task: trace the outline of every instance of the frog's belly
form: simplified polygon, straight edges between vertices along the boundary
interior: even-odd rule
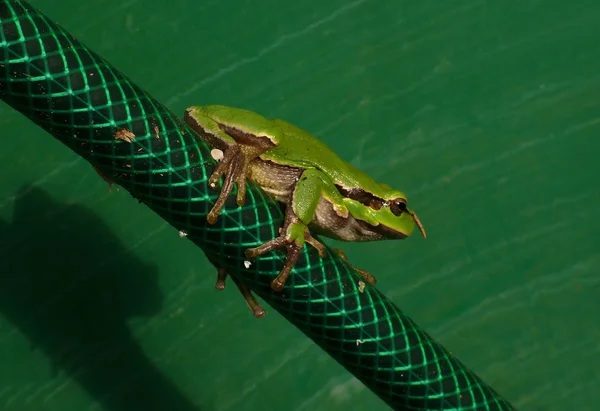
[[[287,204],[290,202],[295,186],[302,173],[302,169],[277,164],[269,161],[258,158],[252,161],[249,166],[249,173],[248,178],[255,182],[267,193],[275,200]]]

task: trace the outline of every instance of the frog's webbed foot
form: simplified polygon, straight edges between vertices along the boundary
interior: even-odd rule
[[[260,318],[264,317],[266,313],[262,306],[257,301],[249,287],[248,287],[233,276],[229,276],[236,285],[238,289],[242,295],[246,303],[252,312],[255,317]],[[218,271],[217,276],[217,281],[215,285],[215,288],[220,291],[225,289],[226,283],[226,279],[228,276],[227,272],[222,268],[217,268]]]
[[[338,256],[358,273],[361,278],[371,285],[375,285],[377,282],[376,278],[367,271],[365,270],[360,269],[352,265],[343,251],[339,249],[335,248],[333,250]]]
[[[326,254],[324,246],[310,234],[308,227],[295,215],[289,204],[286,211],[286,217],[284,225],[280,231],[282,235],[257,247],[246,250],[245,255],[250,259],[256,258],[276,249],[286,248],[286,257],[284,265],[277,277],[271,283],[271,288],[275,291],[281,291],[283,288],[293,268],[297,262],[305,242],[316,248],[322,259]]]
[[[209,187],[216,189],[222,176],[224,176],[223,184],[219,195],[207,217],[208,222],[212,224],[216,223],[217,219],[233,189],[234,184],[237,184],[238,191],[236,201],[240,207],[245,203],[246,187],[246,176],[248,165],[248,160],[238,144],[230,144],[224,152],[222,160],[218,164],[208,180]]]

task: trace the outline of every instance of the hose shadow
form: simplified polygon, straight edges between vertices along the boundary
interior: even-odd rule
[[[198,411],[197,407],[151,362],[133,336],[127,321],[135,317],[152,317],[161,311],[163,297],[158,285],[158,272],[156,267],[140,260],[127,249],[100,218],[90,210],[80,205],[58,203],[45,192],[36,188],[26,187],[20,192],[15,204],[13,222],[0,221],[0,313],[30,341],[33,350],[41,350],[49,360],[49,372],[66,373],[93,397],[100,408],[109,411]],[[11,359],[0,357],[0,363],[9,365]]]

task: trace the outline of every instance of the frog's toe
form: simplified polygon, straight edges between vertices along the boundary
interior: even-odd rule
[[[295,243],[291,243],[286,245],[287,251],[286,259],[284,265],[284,266],[278,275],[271,283],[271,288],[275,291],[281,291],[284,287],[287,280],[292,270],[297,262],[303,247]]]
[[[224,290],[226,286],[226,279],[228,275],[226,271],[222,268],[218,268],[217,276],[217,280],[215,284],[215,288],[220,291]]]
[[[361,278],[371,285],[376,285],[377,281],[375,277],[367,271],[356,267],[350,263],[345,253],[341,249],[335,248],[332,250],[346,263],[353,269],[358,273]]]
[[[263,308],[258,302],[254,296],[250,288],[233,276],[229,277],[231,278],[238,288],[244,299],[247,305],[250,309],[256,318],[261,318],[265,316],[267,312]]]
[[[216,203],[215,204],[209,213],[208,212],[207,220],[209,224],[215,224],[222,209],[224,202],[220,205]]]
[[[376,285],[377,283],[377,279],[371,274],[368,271],[353,267],[357,272],[361,278],[371,285]]]
[[[246,257],[250,259],[254,259],[271,251],[277,249],[281,248],[287,244],[287,240],[284,236],[280,236],[257,247],[247,249],[245,252]]]
[[[271,281],[271,288],[275,291],[279,292],[280,291],[284,288],[285,284],[285,280],[283,281],[278,277]]]
[[[244,173],[236,180],[238,192],[237,193],[236,202],[240,207],[244,205],[245,204],[246,194],[246,180],[245,173]]]

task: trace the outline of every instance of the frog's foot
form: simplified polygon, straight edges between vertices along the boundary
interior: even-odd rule
[[[248,258],[253,259],[275,249],[286,248],[286,259],[283,268],[275,279],[271,283],[271,288],[275,291],[281,291],[299,257],[302,247],[293,240],[290,241],[286,236],[280,236],[275,239],[263,244],[260,246],[252,249],[248,249],[245,254]]]
[[[232,144],[227,147],[224,153],[222,160],[218,163],[214,171],[207,182],[212,189],[217,189],[221,176],[225,176],[221,190],[219,195],[207,217],[208,222],[212,224],[216,223],[217,219],[233,189],[234,183],[237,184],[238,191],[236,201],[240,207],[245,203],[246,187],[246,176],[248,165],[248,160],[238,144]]]
[[[237,286],[245,301],[255,317],[260,318],[264,317],[266,314],[265,310],[262,307],[257,301],[249,287],[248,287],[233,276],[229,276]],[[226,285],[226,279],[228,275],[226,271],[221,268],[217,268],[218,271],[217,276],[217,281],[214,287],[218,290],[223,290]]]
[[[333,250],[338,256],[358,273],[361,278],[371,285],[376,285],[377,281],[374,276],[369,273],[368,271],[357,268],[350,263],[347,257],[343,251],[339,249],[335,248]]]
[[[324,246],[310,234],[308,227],[291,211],[291,207],[288,206],[288,210],[286,213],[286,221],[281,231],[284,234],[255,248],[248,249],[245,253],[246,257],[253,259],[263,255],[274,250],[284,248],[286,249],[286,259],[283,267],[279,274],[271,283],[271,288],[275,291],[281,291],[298,259],[305,242],[313,246],[319,253],[322,258],[326,255]]]

